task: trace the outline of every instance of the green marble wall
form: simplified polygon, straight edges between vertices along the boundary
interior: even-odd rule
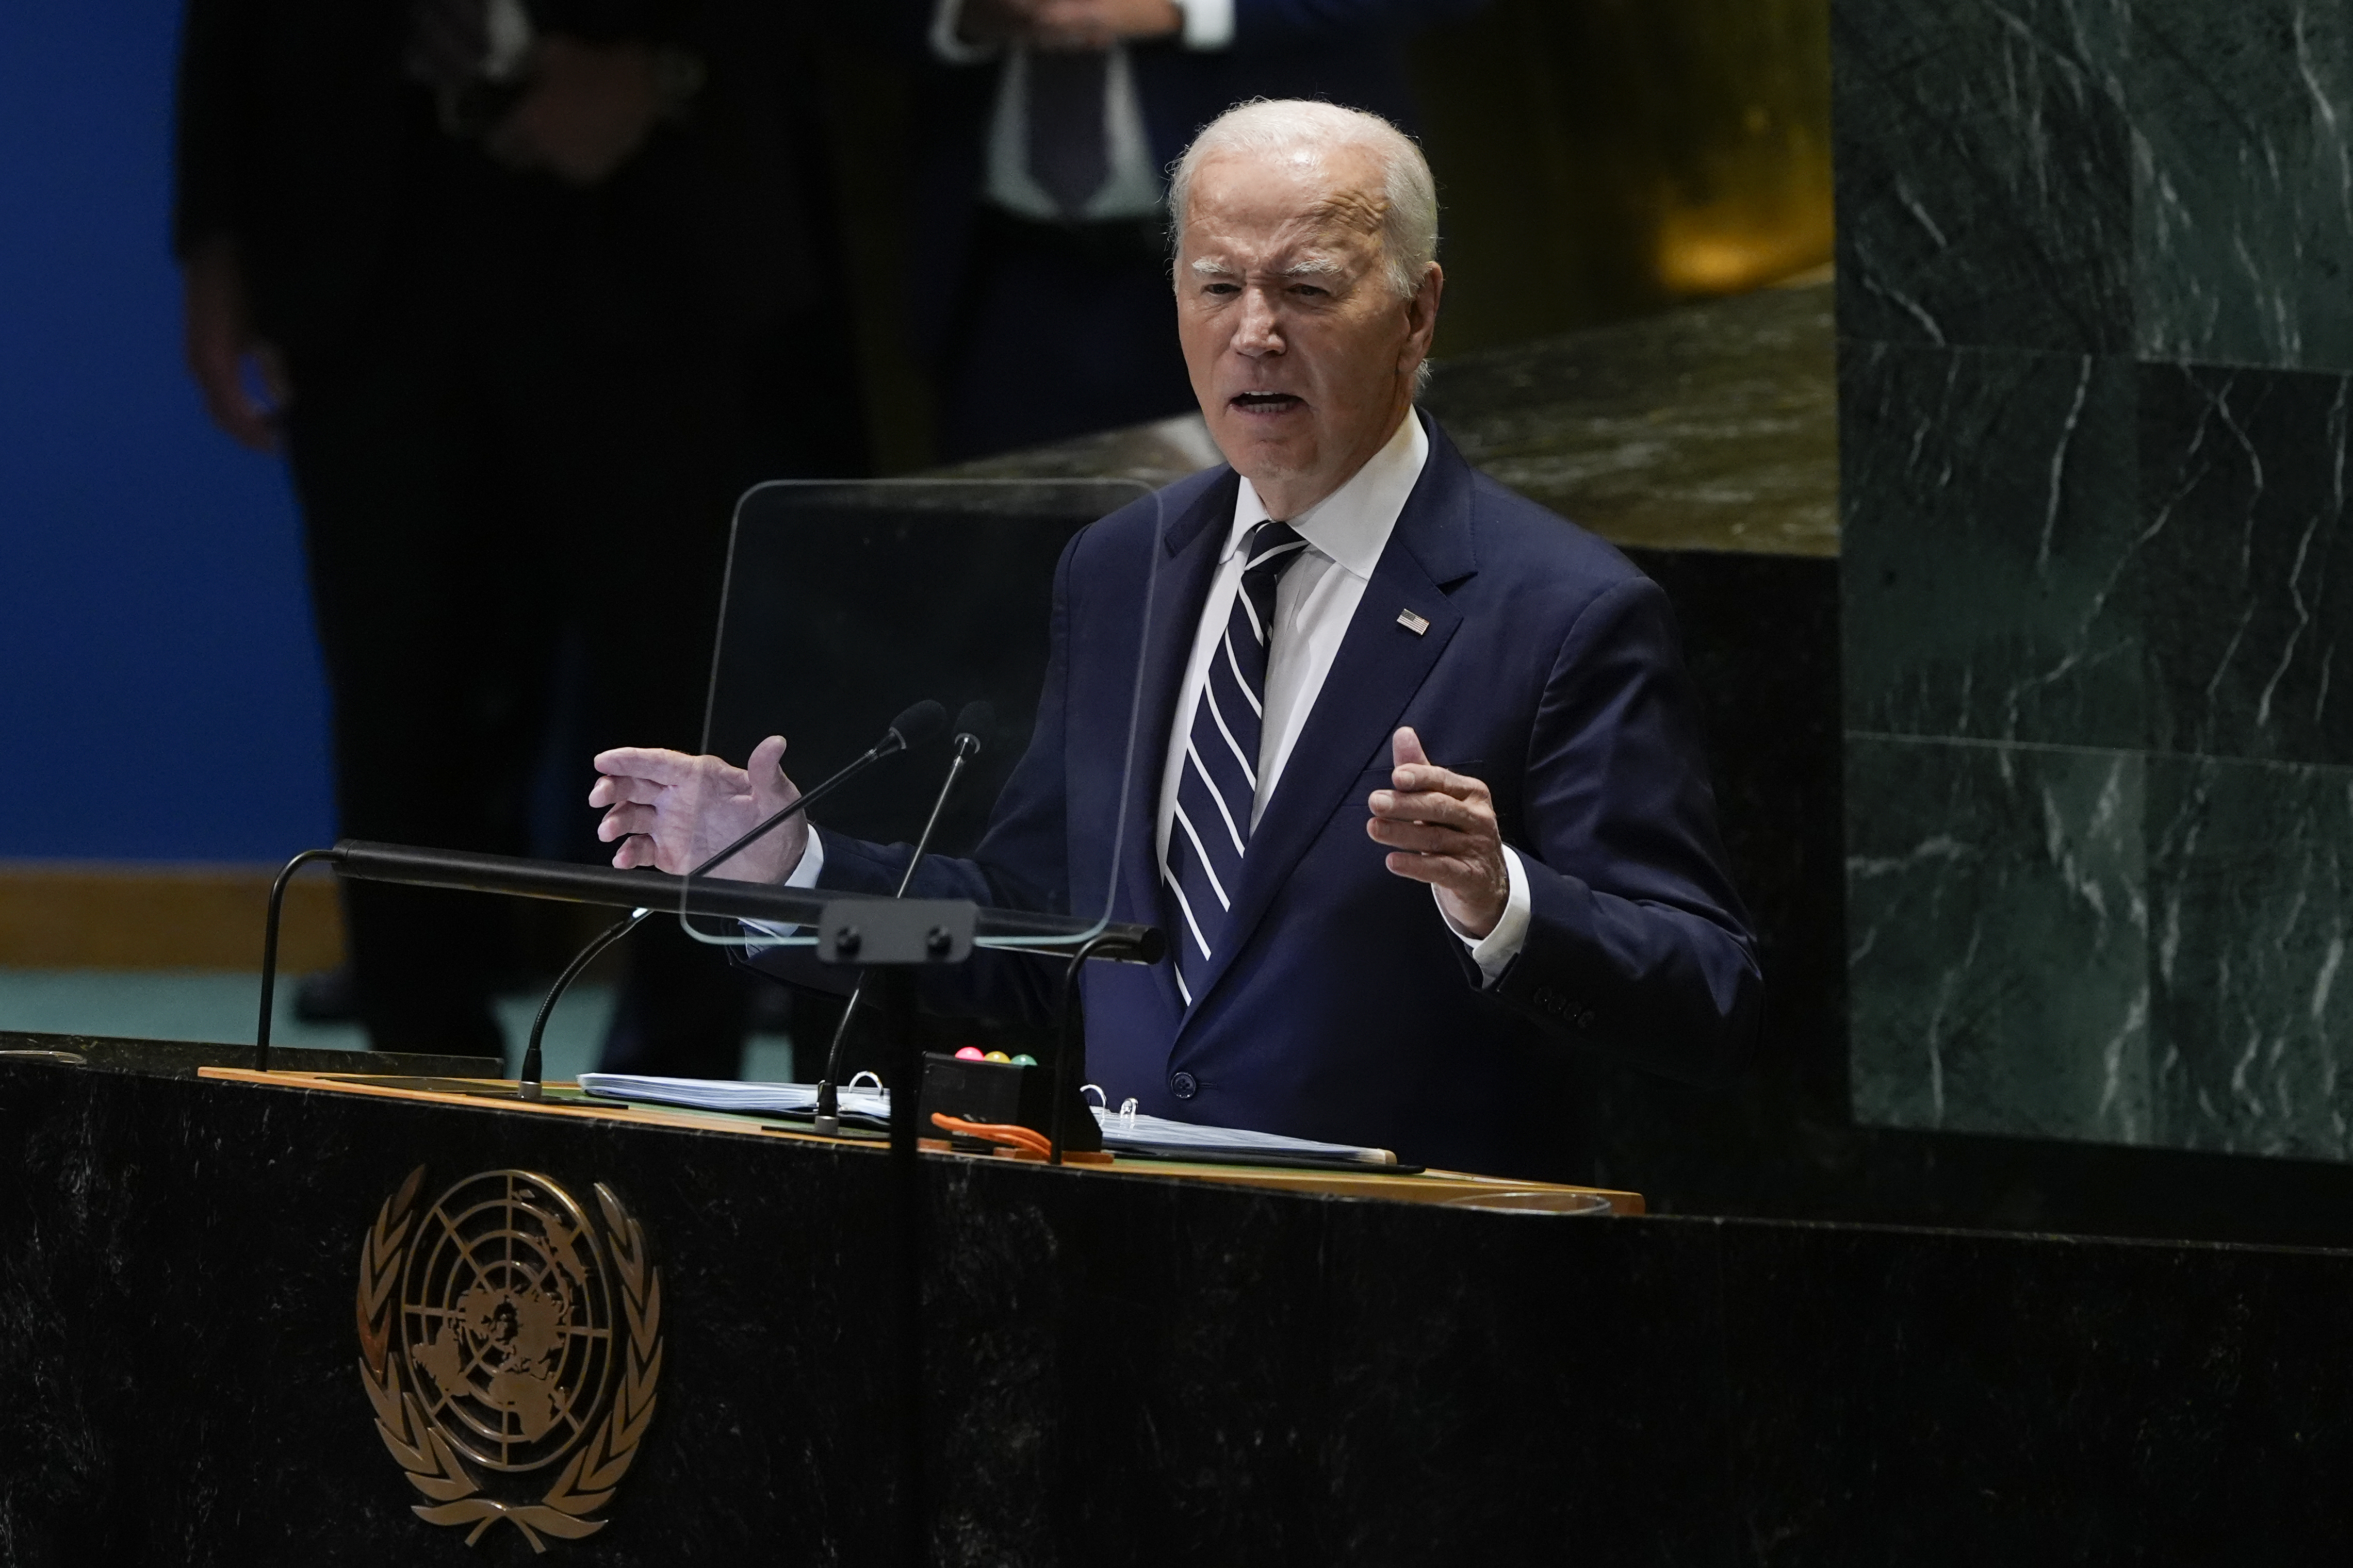
[[[1852,1106],[1863,1122],[2343,1160],[2353,1152],[2353,977],[2342,973],[2353,914],[2353,537],[2347,509],[2353,358],[2353,13],[2280,0],[1837,0],[1832,19],[1838,170],[1842,573]]]

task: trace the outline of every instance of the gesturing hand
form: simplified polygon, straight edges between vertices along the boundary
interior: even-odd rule
[[[618,868],[650,866],[672,874],[685,874],[799,796],[798,789],[779,769],[786,742],[773,735],[755,748],[744,769],[713,755],[691,756],[667,749],[619,748],[601,752],[593,761],[602,776],[589,794],[590,805],[608,808],[597,829],[600,841],[619,843],[612,863]],[[807,817],[797,815],[708,874],[715,878],[771,883],[783,880],[797,866],[807,844]]]
[[[1163,37],[1181,31],[1185,15],[1174,0],[966,0],[959,16],[959,35],[971,44],[1018,41],[1049,50],[1101,50],[1124,39]]]
[[[1185,16],[1173,0],[1033,0],[1029,19],[1029,40],[1048,49],[1080,50],[1104,49],[1124,39],[1169,37],[1182,30]]]
[[[1392,849],[1385,863],[1391,873],[1433,885],[1443,911],[1455,925],[1476,939],[1492,933],[1510,900],[1510,876],[1490,792],[1484,782],[1430,764],[1414,730],[1406,726],[1394,734],[1392,787],[1371,794],[1368,836]]]

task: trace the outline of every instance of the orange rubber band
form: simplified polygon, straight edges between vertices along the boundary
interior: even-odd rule
[[[935,1125],[951,1133],[958,1133],[1034,1153],[1042,1157],[1050,1157],[1051,1141],[1031,1129],[1013,1124],[997,1124],[969,1121],[941,1112],[934,1112],[931,1119]]]

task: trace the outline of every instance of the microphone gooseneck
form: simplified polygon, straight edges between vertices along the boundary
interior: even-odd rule
[[[653,911],[642,906],[598,935],[577,952],[554,984],[535,1016],[519,1068],[518,1097],[531,1101],[543,1099],[543,1040],[545,1027],[558,1001],[571,984],[600,953],[630,932]]]
[[[965,703],[957,715],[950,766],[893,897],[903,899],[907,895],[951,796],[968,763],[984,749],[982,737],[994,730],[994,707],[984,700]],[[829,1047],[826,1067],[819,1081],[812,1127],[820,1135],[836,1136],[839,1133],[837,1080],[839,1076],[847,1037],[863,993],[863,975],[848,998]],[[902,1092],[914,1092],[914,1086],[902,1086]]]
[[[927,699],[912,705],[896,717],[876,745],[685,874],[687,882],[706,874],[790,817],[804,811],[879,762],[928,742],[944,724],[944,709],[938,701]],[[641,907],[584,945],[555,980],[537,1013],[519,1068],[518,1098],[533,1100],[543,1098],[543,1036],[554,1009],[567,989],[599,954],[629,933],[653,911]]]

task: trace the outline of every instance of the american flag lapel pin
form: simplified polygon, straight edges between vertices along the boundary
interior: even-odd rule
[[[1399,610],[1396,622],[1419,637],[1425,634],[1430,625],[1429,620],[1409,608]]]

